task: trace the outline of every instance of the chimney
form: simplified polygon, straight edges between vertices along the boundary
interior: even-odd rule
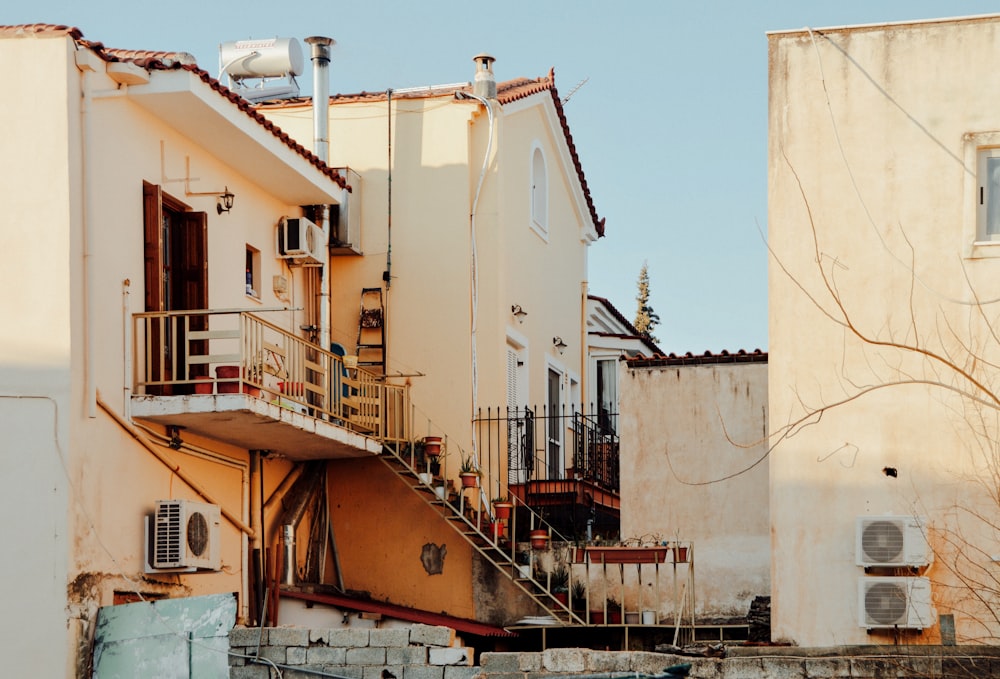
[[[490,55],[485,53],[481,53],[472,58],[476,64],[476,71],[473,86],[473,94],[486,99],[496,99],[497,95],[497,87],[495,78],[492,69],[492,64],[496,59]]]
[[[313,63],[313,91],[314,153],[325,163],[329,163],[329,78],[330,46],[334,44],[334,40],[327,37],[314,36],[305,38],[305,42],[311,46],[311,59]]]

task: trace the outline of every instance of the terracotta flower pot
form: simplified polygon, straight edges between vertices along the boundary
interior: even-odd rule
[[[494,509],[496,518],[500,520],[505,520],[509,518],[513,507],[512,503],[506,502],[494,502]]]
[[[436,458],[441,454],[442,446],[442,437],[432,436],[428,436],[423,439],[424,443],[424,453],[427,457]]]
[[[541,529],[537,529],[529,532],[529,538],[532,549],[544,549],[548,546],[549,536],[547,530]]]
[[[476,472],[463,472],[459,474],[463,487],[466,488],[476,487],[479,476]]]

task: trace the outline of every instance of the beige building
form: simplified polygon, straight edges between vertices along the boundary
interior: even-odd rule
[[[999,296],[995,156],[1000,145],[1000,113],[988,83],[1000,30],[1000,16],[772,33],[769,37],[770,82],[769,145],[770,345],[769,377],[773,638],[803,645],[993,642],[997,637],[997,449],[998,420],[996,302]]]
[[[754,597],[770,595],[771,541],[769,531],[767,438],[768,354],[758,350],[751,352],[630,358],[621,364],[620,378],[622,467],[621,472],[621,537],[625,543],[651,545],[675,543],[687,552],[685,557],[668,566],[660,603],[661,613],[673,619],[679,612],[686,623],[699,625],[702,639],[746,639],[746,617]]]
[[[367,608],[340,599],[341,610],[369,610],[393,601],[395,614],[432,623],[442,614],[468,636],[503,634],[498,626],[547,604],[513,583],[513,524],[487,528],[491,498],[511,492],[510,460],[529,460],[540,478],[564,478],[575,449],[572,419],[561,420],[528,447],[508,448],[509,424],[475,430],[476,412],[524,402],[571,414],[586,392],[586,248],[603,234],[551,76],[426,92],[333,100],[331,163],[312,153],[309,113],[294,105],[259,111],[196,65],[189,54],[110,50],[63,26],[0,27],[0,61],[19,64],[3,76],[12,91],[31,92],[2,106],[0,152],[10,160],[0,192],[0,276],[10,292],[0,304],[0,420],[6,432],[1,508],[15,520],[6,534],[13,555],[0,569],[10,610],[31,611],[31,626],[11,615],[1,629],[20,655],[6,666],[10,673],[69,677],[88,663],[97,608],[130,601],[236,592],[238,622],[256,623],[270,594],[269,619],[283,608],[277,593],[302,595],[299,583],[370,593]],[[440,472],[424,481],[414,438],[442,435],[447,453]],[[458,467],[464,456],[480,469],[477,489],[458,492]],[[480,60],[477,80],[491,79],[491,59]],[[539,521],[524,510],[522,532]]]

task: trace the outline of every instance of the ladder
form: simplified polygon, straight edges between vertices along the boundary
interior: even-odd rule
[[[372,372],[384,374],[385,368],[385,311],[383,301],[382,288],[363,288],[361,294],[360,314],[357,344],[358,365],[378,369]]]

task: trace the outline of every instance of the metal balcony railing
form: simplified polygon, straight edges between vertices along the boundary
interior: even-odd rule
[[[227,393],[248,393],[375,438],[385,444],[402,444],[409,439],[409,396],[406,387],[385,383],[379,376],[351,365],[342,358],[244,310],[229,309],[139,313],[133,315],[134,390],[139,394],[168,395]]]

